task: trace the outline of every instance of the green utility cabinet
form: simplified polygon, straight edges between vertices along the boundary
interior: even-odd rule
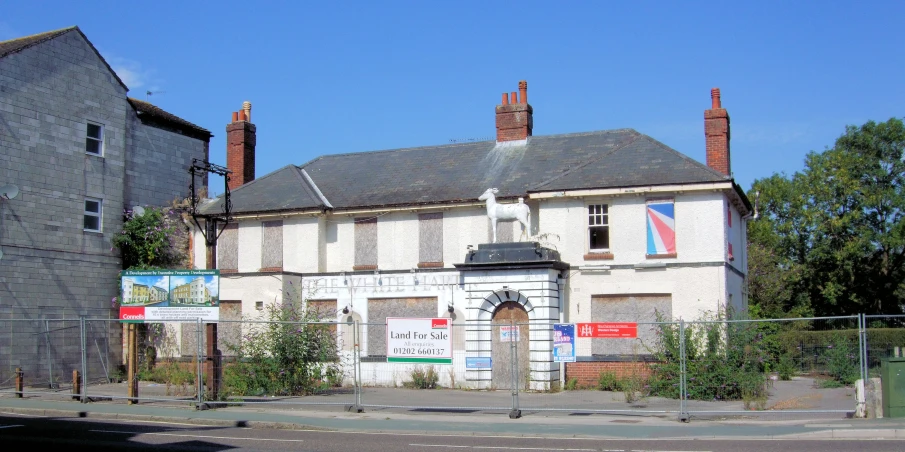
[[[881,381],[883,412],[883,416],[888,418],[897,417],[905,417],[905,357],[897,358],[891,358],[881,360]]]

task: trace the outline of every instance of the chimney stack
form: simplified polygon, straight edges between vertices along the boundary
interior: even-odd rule
[[[251,103],[247,101],[243,103],[242,110],[232,113],[232,122],[226,126],[227,136],[227,168],[232,171],[228,185],[230,191],[255,179],[255,162],[256,128],[251,122]]]
[[[519,88],[519,92],[511,92],[511,100],[506,92],[502,94],[502,104],[496,106],[496,141],[501,142],[525,140],[532,135],[533,123],[533,109],[527,102],[527,82],[523,80],[518,83]]]
[[[722,108],[719,88],[714,88],[711,90],[712,108],[704,111],[705,125],[706,153],[706,165],[727,176],[731,176],[730,155],[730,121],[728,113],[726,109]]]

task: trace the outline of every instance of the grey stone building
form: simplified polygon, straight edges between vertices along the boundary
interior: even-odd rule
[[[110,300],[117,295],[117,276],[122,263],[110,240],[122,229],[123,211],[137,205],[165,205],[188,194],[190,176],[187,170],[193,158],[208,159],[210,132],[146,102],[128,97],[128,88],[78,27],[70,27],[0,43],[0,186],[12,184],[19,188],[18,197],[0,200],[0,265],[4,270],[0,279],[0,360],[0,382],[9,382],[10,372],[17,367],[25,369],[27,381],[44,381],[52,386],[67,379],[80,360],[78,317],[116,319]],[[90,378],[104,377],[117,363],[122,344],[118,322],[90,322]]]

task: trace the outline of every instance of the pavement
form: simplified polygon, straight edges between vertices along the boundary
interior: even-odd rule
[[[81,403],[64,394],[60,397],[34,396],[16,398],[7,393],[0,396],[0,415],[43,416],[57,418],[77,417],[98,420],[128,420],[258,428],[300,429],[446,435],[642,439],[905,439],[905,418],[864,419],[805,416],[748,417],[742,416],[692,416],[689,422],[680,422],[675,414],[629,413],[576,413],[567,411],[523,410],[521,419],[510,419],[508,410],[483,409],[479,410],[406,408],[402,407],[367,407],[360,413],[341,405],[310,405],[286,403],[260,403],[216,406],[209,409],[199,409],[192,400],[146,402],[130,405],[124,400],[101,399],[95,402]],[[458,398],[456,391],[440,391],[433,396]]]

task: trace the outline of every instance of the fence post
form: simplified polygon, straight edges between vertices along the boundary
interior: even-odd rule
[[[127,330],[128,353],[127,366],[128,394],[128,404],[134,404],[138,402],[138,376],[137,368],[138,358],[137,360],[138,347],[137,328],[136,323],[128,323]]]
[[[73,400],[78,400],[82,401],[80,383],[80,372],[77,370],[72,370],[72,387],[71,392]]]
[[[197,404],[196,409],[201,410],[206,408],[203,404],[204,379],[203,370],[203,351],[204,349],[201,318],[199,317],[196,321],[196,378],[197,400]]]
[[[360,364],[360,324],[357,320],[350,324],[347,323],[347,327],[353,328],[353,351],[352,355],[353,363],[353,372],[355,399],[355,403],[353,410],[358,413],[364,412],[363,411],[361,399],[362,388]]]
[[[86,396],[87,392],[87,327],[85,316],[80,316],[80,324],[81,368],[81,372],[80,374],[81,378],[79,386],[80,401],[85,404],[88,401]]]
[[[685,324],[683,319],[680,319],[679,324],[679,343],[680,375],[680,379],[679,383],[680,387],[680,407],[679,420],[682,422],[689,422],[690,416],[687,411],[687,391],[686,368],[685,330]]]
[[[15,392],[16,398],[23,398],[24,380],[24,373],[21,368],[16,368],[15,373]]]
[[[866,409],[866,391],[868,387],[867,383],[866,349],[867,340],[866,333],[866,319],[864,313],[858,315],[859,338],[859,368],[861,376],[861,380],[860,384],[856,389],[857,404],[856,407],[856,417],[863,418],[867,416]]]
[[[512,321],[510,321],[510,332],[509,336],[510,350],[510,363],[512,379],[512,408],[509,414],[509,419],[517,419],[521,417],[521,411],[519,408],[519,402],[518,398],[519,392],[519,371],[517,345],[514,339],[520,336],[519,326]]]

